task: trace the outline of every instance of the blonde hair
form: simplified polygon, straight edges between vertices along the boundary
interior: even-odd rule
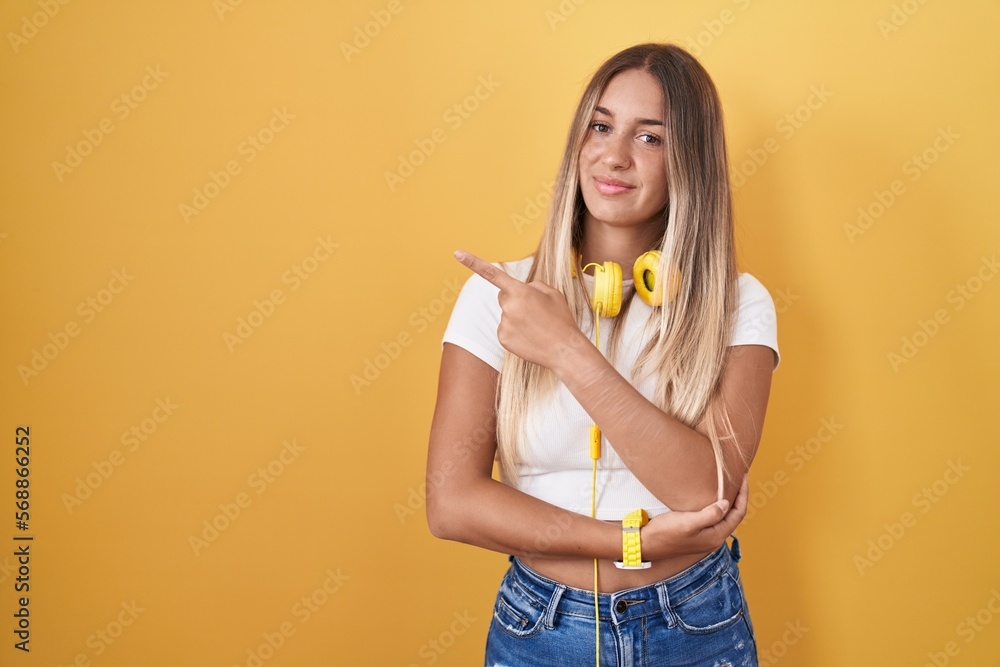
[[[727,359],[729,334],[737,303],[737,278],[730,185],[721,105],[714,84],[700,63],[684,49],[672,44],[639,44],[617,53],[599,67],[583,93],[570,128],[543,233],[526,280],[540,280],[562,291],[577,322],[593,327],[594,317],[580,270],[574,278],[571,257],[580,247],[583,238],[582,217],[585,207],[579,185],[579,156],[598,102],[610,79],[624,71],[636,69],[650,73],[661,85],[664,103],[665,139],[664,144],[668,197],[663,217],[660,276],[665,276],[667,266],[677,266],[682,274],[679,289],[669,308],[653,308],[647,325],[654,331],[632,366],[630,381],[633,385],[656,370],[654,404],[692,429],[708,416],[707,431],[716,457],[720,499],[727,469],[723,455],[724,441],[735,441],[732,426],[718,390]],[[510,484],[522,455],[518,444],[524,435],[529,400],[555,388],[554,375],[546,368],[528,362],[505,350],[497,390],[497,460],[501,480]],[[634,289],[628,288],[620,315],[612,319],[608,356],[612,358]]]

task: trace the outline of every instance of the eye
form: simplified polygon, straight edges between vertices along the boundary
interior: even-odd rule
[[[590,128],[600,133],[605,133],[610,131],[610,126],[606,123],[599,121],[595,121],[590,124]]]
[[[662,140],[658,137],[654,135],[648,134],[640,135],[640,139],[645,143],[652,145],[658,145],[662,143]]]

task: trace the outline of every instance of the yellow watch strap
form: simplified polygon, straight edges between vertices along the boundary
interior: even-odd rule
[[[622,522],[622,530],[623,560],[614,562],[616,566],[622,569],[642,569],[650,567],[650,562],[642,562],[640,529],[648,523],[649,519],[647,512],[643,509],[637,509],[627,515]]]

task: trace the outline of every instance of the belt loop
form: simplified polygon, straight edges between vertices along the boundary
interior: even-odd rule
[[[739,562],[741,558],[741,554],[739,541],[735,533],[731,534],[731,536],[733,538],[732,545],[730,550],[732,557],[735,562]]]
[[[566,588],[563,584],[557,584],[548,603],[544,616],[544,623],[546,628],[550,630],[554,628],[554,616],[560,600]]]
[[[666,581],[659,581],[654,586],[658,595],[662,615],[668,627],[673,628],[675,624],[672,614],[671,609],[672,604],[670,599],[668,585]]]

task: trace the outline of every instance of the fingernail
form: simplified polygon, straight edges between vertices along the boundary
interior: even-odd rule
[[[454,253],[455,258],[459,260],[459,261],[463,261],[466,257],[465,253],[461,250],[456,250]]]

